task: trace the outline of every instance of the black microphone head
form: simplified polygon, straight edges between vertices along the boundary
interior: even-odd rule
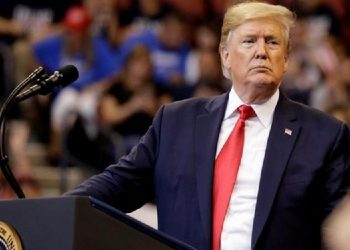
[[[66,65],[57,70],[59,74],[59,79],[57,79],[58,83],[58,84],[60,87],[64,87],[70,84],[78,79],[79,75],[79,73],[77,69],[74,65]]]
[[[43,74],[39,76],[41,77],[34,82],[37,83],[25,91],[21,93],[16,96],[16,101],[20,102],[34,95],[38,94],[42,95],[46,95],[52,92],[56,88],[62,88],[70,84],[79,78],[79,74],[77,68],[73,65],[67,65],[57,70],[51,75]]]

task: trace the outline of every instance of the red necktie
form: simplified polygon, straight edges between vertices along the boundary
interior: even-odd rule
[[[250,117],[255,116],[254,111],[251,106],[243,105],[238,108],[240,116],[235,126],[220,152],[215,162],[213,192],[213,239],[212,244],[213,250],[220,250],[220,241],[223,224],[232,192],[236,179],[241,159],[244,142],[244,136],[245,120]]]

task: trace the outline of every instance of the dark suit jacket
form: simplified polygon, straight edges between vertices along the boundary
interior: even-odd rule
[[[213,171],[217,142],[221,124],[227,103],[228,93],[217,97],[190,99],[164,106],[157,114],[152,125],[140,142],[129,155],[122,157],[118,163],[107,168],[103,173],[88,180],[75,190],[68,194],[73,195],[90,195],[107,202],[124,211],[130,211],[139,207],[146,202],[154,198],[157,204],[159,229],[201,250],[211,249],[212,191]],[[274,115],[263,165],[253,226],[252,249],[281,250],[320,249],[320,227],[325,216],[332,210],[336,203],[344,194],[342,187],[348,160],[349,142],[349,135],[347,126],[339,121],[318,111],[291,101],[281,94]]]

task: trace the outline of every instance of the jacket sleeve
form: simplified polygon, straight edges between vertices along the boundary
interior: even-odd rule
[[[146,133],[140,140],[137,145],[133,147],[129,154],[124,156],[116,163],[106,168],[101,174],[95,175],[86,180],[73,190],[63,194],[66,196],[91,196],[107,203],[125,212],[130,212],[140,207],[149,201],[151,201],[154,196],[153,180],[154,168],[156,163],[159,140],[160,125],[164,108],[161,108],[155,117],[152,124]]]

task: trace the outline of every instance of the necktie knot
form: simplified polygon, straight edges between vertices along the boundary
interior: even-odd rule
[[[256,115],[252,107],[248,105],[243,105],[239,106],[237,110],[239,111],[240,115],[240,119],[245,120],[251,117],[254,117]]]

